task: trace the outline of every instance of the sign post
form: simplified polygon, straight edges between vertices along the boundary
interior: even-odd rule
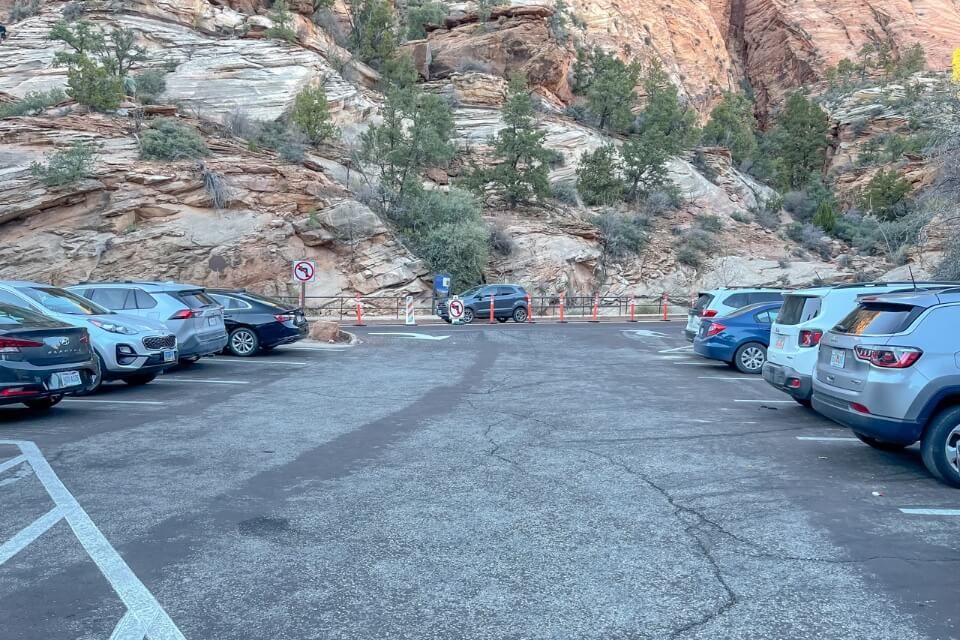
[[[316,274],[316,263],[311,260],[300,259],[293,262],[292,269],[294,281],[299,283],[300,287],[299,294],[299,307],[305,311],[306,283],[314,281]]]

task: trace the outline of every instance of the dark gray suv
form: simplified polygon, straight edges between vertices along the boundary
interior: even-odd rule
[[[476,286],[459,295],[464,305],[463,321],[469,323],[477,319],[489,319],[491,300],[494,307],[494,316],[498,322],[505,322],[512,319],[516,322],[526,322],[529,316],[527,293],[521,286],[513,284],[500,284]],[[437,315],[446,321],[450,322],[446,301],[440,301],[437,305]]]
[[[861,440],[874,447],[887,450],[899,449],[920,441],[923,463],[934,476],[955,487],[960,487],[960,335],[960,287],[863,297],[856,308],[821,339],[813,385],[812,407],[820,413],[852,429]]]

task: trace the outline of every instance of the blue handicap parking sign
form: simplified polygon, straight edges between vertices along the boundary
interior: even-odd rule
[[[449,293],[451,282],[451,276],[446,274],[439,274],[434,276],[434,290],[436,294],[445,295]]]

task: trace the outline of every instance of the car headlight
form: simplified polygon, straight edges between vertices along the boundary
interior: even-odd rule
[[[127,335],[134,335],[138,333],[138,331],[127,326],[112,322],[108,322],[92,319],[88,321],[99,328],[112,333]]]

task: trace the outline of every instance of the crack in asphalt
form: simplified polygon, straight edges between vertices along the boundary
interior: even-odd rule
[[[686,524],[684,531],[696,544],[704,558],[710,566],[714,578],[724,591],[725,597],[724,602],[713,610],[694,620],[673,630],[669,637],[678,638],[697,628],[704,626],[713,620],[723,615],[739,602],[739,597],[729,584],[724,576],[718,560],[714,556],[712,551],[703,539],[694,532],[699,522]],[[655,482],[645,474],[616,459],[609,455],[587,449],[586,452],[605,460],[609,463],[636,477],[658,493],[674,508],[676,516],[682,513],[691,514],[699,521],[708,523],[723,530],[720,525],[711,521],[696,510],[678,503],[672,495],[664,488]]]

